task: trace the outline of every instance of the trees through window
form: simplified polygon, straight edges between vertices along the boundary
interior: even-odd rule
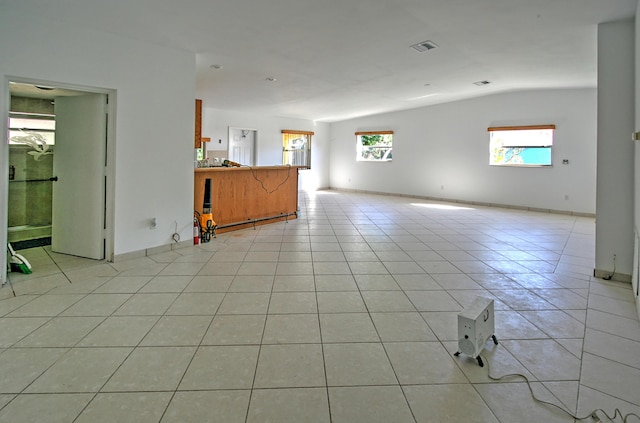
[[[357,142],[356,147],[356,161],[392,161],[393,131],[378,131],[376,132],[355,132]]]

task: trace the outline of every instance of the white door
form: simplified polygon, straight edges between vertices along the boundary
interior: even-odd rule
[[[231,128],[230,131],[228,156],[229,154],[229,160],[239,163],[243,165],[253,166],[254,162],[253,158],[254,154],[256,131],[254,130]]]
[[[52,250],[56,252],[95,259],[104,259],[105,194],[106,148],[106,139],[107,117],[106,110],[107,94],[89,94],[70,97],[59,97],[55,98],[56,132],[53,167],[54,175],[59,178],[53,185],[52,224]]]

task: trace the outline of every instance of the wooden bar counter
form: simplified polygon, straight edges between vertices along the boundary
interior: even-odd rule
[[[298,166],[266,166],[246,167],[220,167],[198,168],[194,169],[194,210],[202,214],[203,207],[205,180],[211,179],[212,216],[218,226],[215,233],[220,233],[288,219],[296,219],[298,209]]]

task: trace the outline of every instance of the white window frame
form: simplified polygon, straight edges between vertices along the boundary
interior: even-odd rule
[[[393,143],[393,138],[394,132],[389,130],[382,131],[371,131],[355,132],[356,138],[356,161],[373,162],[388,162],[392,161]],[[362,145],[362,136],[378,135],[387,136],[391,139],[389,145],[369,146]],[[373,150],[377,150],[376,149],[380,151],[380,158],[373,157]]]
[[[549,167],[553,165],[553,149],[555,130],[555,125],[531,125],[529,126],[513,126],[489,127],[489,165],[494,166],[533,167]]]
[[[55,115],[31,113],[13,112],[9,112],[9,145],[26,145],[22,143],[11,140],[14,137],[23,136],[27,136],[31,133],[41,135],[48,145],[55,145]]]
[[[309,169],[311,168],[311,143],[314,132],[307,131],[283,129],[281,132],[282,134],[283,150],[283,165],[297,166],[302,168]]]

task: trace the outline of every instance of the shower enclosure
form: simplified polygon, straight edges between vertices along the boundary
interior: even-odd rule
[[[50,244],[52,215],[52,192],[55,179],[53,173],[53,161],[55,122],[54,107],[50,99],[25,98],[12,96],[9,120],[10,133],[9,158],[9,196],[8,219],[8,241],[13,244],[23,241],[37,241],[39,245]]]

